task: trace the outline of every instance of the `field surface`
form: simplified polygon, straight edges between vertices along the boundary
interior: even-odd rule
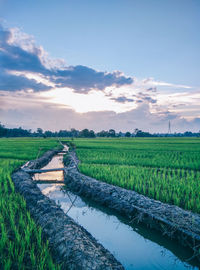
[[[80,159],[79,170],[83,173],[102,181],[128,189],[134,190],[151,198],[164,202],[177,205],[185,209],[191,210],[200,214],[200,138],[132,138],[128,139],[122,138],[119,139],[78,139],[74,140],[78,157]]]
[[[12,269],[59,269],[59,267],[54,264],[51,257],[48,246],[48,242],[44,243],[41,238],[41,229],[35,224],[26,208],[26,203],[21,195],[15,192],[14,184],[11,179],[12,172],[27,161],[36,158],[48,150],[58,146],[57,142],[55,140],[39,139],[6,139],[2,138],[0,141],[0,268],[5,270]]]

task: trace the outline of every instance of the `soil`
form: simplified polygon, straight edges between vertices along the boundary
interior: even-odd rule
[[[150,227],[160,231],[165,235],[171,238],[176,239],[183,245],[191,248],[196,256],[200,259],[199,249],[200,243],[200,215],[184,210],[177,206],[164,203],[144,196],[134,191],[128,190],[102,182],[90,177],[84,175],[79,172],[78,167],[79,160],[73,150],[68,157],[68,165],[65,171],[65,182],[69,190],[71,190],[81,196],[88,198],[101,205],[113,210],[118,214],[122,215],[128,219],[130,223],[133,222],[141,222]]]
[[[73,219],[66,215],[60,207],[53,201],[41,193],[35,182],[32,180],[31,176],[22,169],[20,169],[13,173],[12,178],[16,191],[20,193],[25,198],[27,207],[36,223],[42,228],[42,235],[44,239],[48,239],[49,243],[55,262],[61,264],[63,269],[77,270],[82,269],[93,270],[121,270],[125,268],[115,259],[113,255],[100,244],[81,226],[76,223]],[[45,153],[42,157],[25,165],[24,168],[29,169],[38,169],[46,165],[58,151],[56,149]]]

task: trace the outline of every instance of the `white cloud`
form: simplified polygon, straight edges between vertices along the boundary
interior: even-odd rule
[[[199,89],[194,89],[190,86],[160,81],[153,78],[140,79],[127,77],[122,72],[116,71],[110,73],[97,71],[91,68],[84,66],[72,66],[66,67],[63,60],[51,59],[43,48],[35,43],[34,38],[26,34],[15,28],[5,31],[5,29],[0,27],[0,38],[2,38],[0,57],[2,57],[2,61],[0,61],[0,67],[3,71],[0,75],[0,89],[5,90],[0,92],[1,98],[1,121],[14,124],[15,123],[21,126],[20,121],[22,121],[31,127],[36,127],[40,126],[47,129],[51,129],[52,125],[55,125],[55,129],[66,128],[60,123],[60,119],[72,127],[76,127],[80,129],[85,127],[99,130],[113,128],[120,130],[132,130],[137,127],[138,128],[151,131],[166,131],[165,128],[169,119],[173,119],[174,124],[181,129],[181,123],[186,127],[196,128],[199,123],[198,119],[200,116],[200,93]]]
[[[143,80],[144,84],[144,85],[155,86],[164,86],[172,88],[190,89],[192,89],[192,87],[190,86],[178,84],[175,84],[161,81],[157,81],[153,78],[147,78],[149,79],[145,79]]]
[[[137,108],[127,112],[119,113],[118,114],[110,110],[96,112],[78,113],[71,109],[53,104],[47,101],[43,103],[35,97],[36,98],[31,98],[29,104],[21,95],[10,98],[9,100],[4,99],[5,103],[0,110],[1,122],[12,127],[21,126],[25,128],[31,128],[35,130],[39,127],[43,128],[45,130],[55,130],[75,128],[80,129],[88,128],[97,131],[104,129],[107,130],[111,128],[115,129],[117,131],[126,131],[128,130],[132,132],[136,128],[152,132],[167,132],[168,126],[168,121],[171,120],[172,132],[183,132],[187,130],[198,131],[200,123],[200,118],[192,119],[186,119],[176,114],[165,111],[158,113],[152,113],[148,104],[146,103],[139,105]]]

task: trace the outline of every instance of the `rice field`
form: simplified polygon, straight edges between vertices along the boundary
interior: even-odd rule
[[[134,190],[151,198],[164,202],[177,205],[185,209],[200,213],[200,138],[131,138],[129,139],[121,138],[119,139],[78,139],[73,142],[76,144],[76,150],[78,157],[81,161],[79,165],[79,170],[83,173],[102,181],[128,189]]]
[[[200,139],[196,138],[149,138],[109,139],[77,139],[72,142],[76,144],[76,151],[81,162],[79,166],[80,171],[85,174],[106,182],[128,189],[134,190],[149,197],[200,213]],[[48,243],[43,241],[41,235],[41,228],[36,225],[26,207],[26,203],[21,195],[16,193],[11,177],[12,172],[27,161],[38,157],[48,150],[58,146],[58,144],[55,139],[38,139],[28,138],[6,139],[2,138],[0,141],[0,269],[60,269],[60,266],[55,264],[52,259],[49,248]]]
[[[27,161],[31,159],[35,159],[39,155],[43,154],[44,152],[57,146],[57,142],[55,140],[33,139],[28,138],[26,139],[6,139],[2,138],[0,141],[0,269],[8,270],[11,269],[36,269],[40,270],[45,269],[60,269],[60,266],[54,264],[49,250],[48,243],[43,241],[41,235],[41,228],[37,226],[31,217],[29,212],[26,207],[26,203],[22,196],[15,192],[15,189],[11,177],[12,172]]]

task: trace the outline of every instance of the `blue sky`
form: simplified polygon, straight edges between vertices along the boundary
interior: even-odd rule
[[[165,125],[162,119],[173,118],[177,126],[177,130],[181,128],[198,130],[200,114],[199,110],[200,70],[200,0],[122,0],[97,1],[91,0],[75,0],[71,1],[63,0],[56,1],[46,0],[38,1],[28,0],[0,0],[0,17],[4,29],[18,28],[20,33],[17,38],[18,46],[25,48],[22,40],[23,33],[28,35],[25,39],[30,39],[35,48],[43,47],[43,52],[48,53],[48,59],[62,59],[66,66],[73,66],[73,78],[66,83],[62,76],[62,87],[68,87],[67,89],[46,91],[50,86],[44,86],[45,83],[32,75],[30,83],[30,88],[36,85],[33,80],[37,81],[37,91],[45,91],[36,95],[39,103],[44,99],[48,99],[50,103],[72,111],[79,114],[70,126],[74,125],[78,128],[81,117],[87,120],[84,123],[92,128],[97,128],[94,123],[97,112],[104,115],[109,112],[117,114],[116,118],[121,120],[112,128],[121,129],[130,129],[134,125],[138,125],[137,119],[133,120],[134,116],[130,114],[131,110],[139,119],[145,117],[144,123],[151,122],[146,128],[151,131],[161,131]],[[10,111],[7,115],[5,110],[1,112],[8,124],[15,125]],[[20,90],[26,90],[25,88],[13,92],[12,88],[9,94],[10,99],[16,99],[17,92],[19,97]],[[23,85],[28,84],[27,76],[31,76],[29,67],[26,74],[19,74],[23,77]],[[23,105],[20,100],[15,109],[21,115],[24,109]],[[0,90],[9,92],[8,76],[5,79],[4,87]],[[102,117],[102,129],[110,125],[106,123],[108,117]],[[88,98],[90,105],[94,99],[98,99],[96,106],[89,106],[86,100]],[[44,124],[36,121],[30,127]],[[9,67],[14,73],[19,72],[19,69]],[[107,89],[115,84],[118,90]],[[65,98],[72,101],[62,103],[60,100]],[[156,91],[149,93],[148,89],[156,87]],[[132,118],[130,125],[127,117],[126,112]],[[122,72],[119,79],[114,71]],[[85,114],[95,112],[94,118]],[[53,81],[61,83],[60,77]],[[92,91],[92,87],[101,91]],[[88,123],[88,117],[94,119]],[[166,97],[171,94],[171,101]],[[85,89],[84,95],[79,92]],[[61,70],[55,74],[60,76]],[[65,72],[65,76],[69,76],[69,72]],[[132,88],[130,88],[130,80],[132,80]],[[8,112],[9,105],[5,106]],[[110,97],[109,101],[104,97]],[[137,115],[137,111],[143,113]],[[27,95],[25,91],[23,98]],[[146,125],[140,127],[145,129]],[[38,75],[42,72],[38,70]],[[36,96],[31,99],[35,100]]]
[[[9,26],[21,28],[25,32],[34,36],[37,43],[42,45],[53,57],[58,57],[63,58],[71,65],[86,65],[97,69],[110,71],[115,70],[121,70],[128,75],[140,77],[154,77],[160,80],[166,80],[174,83],[189,84],[195,86],[200,85],[200,54],[199,50],[200,46],[200,37],[199,33],[200,25],[200,0],[139,0],[135,1],[119,0],[99,1],[89,0],[73,0],[69,1],[65,0],[53,1],[46,0],[40,1],[25,1],[5,0],[0,4],[1,16],[7,21]]]

